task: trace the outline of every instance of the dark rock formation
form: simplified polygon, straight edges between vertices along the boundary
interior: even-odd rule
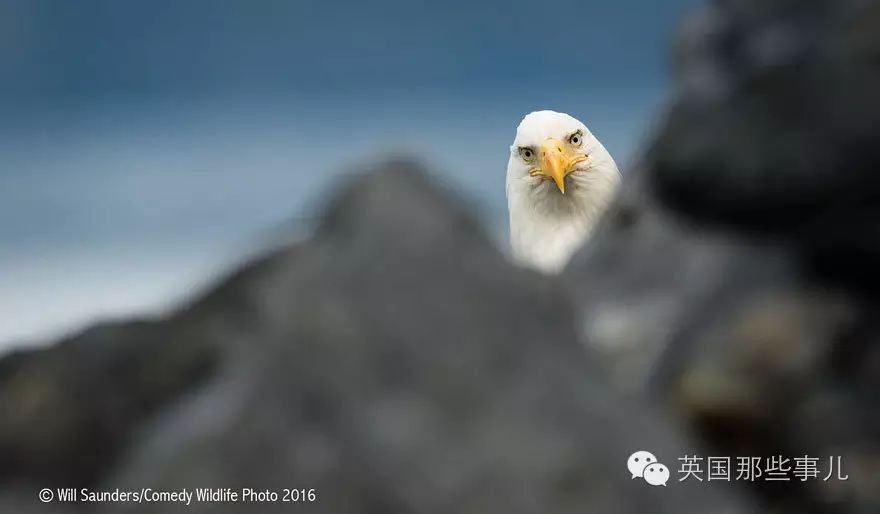
[[[725,0],[691,18],[682,31],[677,51],[678,91],[674,105],[652,147],[648,161],[649,177],[661,197],[680,211],[706,221],[714,221],[792,241],[801,246],[809,264],[831,278],[847,280],[856,285],[880,286],[873,269],[880,255],[880,176],[877,172],[880,155],[876,128],[880,125],[880,2],[869,0],[832,0],[789,1]]]
[[[782,485],[758,481],[754,491],[766,497],[768,511],[790,513],[813,512],[870,512],[879,506],[875,468],[880,458],[877,447],[880,436],[877,403],[880,356],[874,304],[842,288],[833,289],[803,277],[797,252],[783,245],[734,238],[685,223],[651,201],[636,206],[630,203],[643,177],[636,177],[611,213],[597,243],[584,251],[565,274],[581,307],[582,333],[589,347],[603,354],[616,386],[642,396],[646,402],[666,406],[668,414],[688,424],[704,445],[702,456],[821,456],[827,469],[827,457],[841,455],[852,479],[847,482],[798,482]]]
[[[601,367],[577,342],[573,311],[561,283],[513,267],[491,246],[471,217],[409,164],[395,164],[351,184],[330,206],[312,241],[282,249],[248,268],[170,319],[92,331],[55,347],[6,359],[0,386],[5,404],[26,404],[0,435],[4,476],[0,505],[18,512],[37,512],[36,492],[47,485],[83,485],[101,490],[154,488],[160,490],[202,487],[305,488],[317,491],[315,504],[274,506],[278,511],[330,512],[557,512],[748,512],[732,487],[654,487],[630,477],[625,464],[630,452],[649,447],[674,470],[676,458],[694,447],[650,407],[619,397],[606,383]],[[272,510],[272,504],[198,503],[187,512],[229,512]],[[104,511],[165,512],[181,510],[178,505],[109,505]],[[69,511],[96,511],[95,505],[65,505]]]
[[[678,93],[648,153],[596,240],[571,265],[566,276],[581,304],[584,336],[591,347],[603,350],[617,382],[666,404],[669,413],[689,424],[716,456],[822,456],[842,456],[849,481],[770,484],[760,481],[754,488],[772,512],[880,512],[880,325],[877,320],[877,279],[880,176],[880,93],[880,1],[718,1],[686,23],[678,53]]]
[[[46,349],[15,353],[0,361],[0,454],[0,480],[32,481],[47,486],[83,486],[95,482],[126,444],[133,430],[147,418],[205,377],[216,360],[216,352],[201,340],[186,340],[184,334],[162,324],[149,322],[130,322],[98,326]]]

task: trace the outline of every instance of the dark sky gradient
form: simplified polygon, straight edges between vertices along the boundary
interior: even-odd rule
[[[403,90],[465,91],[474,87],[553,87],[557,84],[576,84],[582,87],[663,87],[669,36],[684,7],[698,3],[694,0],[653,1],[641,0],[593,1],[453,1],[387,0],[369,2],[302,0],[240,1],[198,0],[153,0],[145,2],[79,0],[75,1],[5,0],[0,4],[0,74],[7,109],[101,102],[107,98],[152,98],[215,95],[341,95],[368,90]]]

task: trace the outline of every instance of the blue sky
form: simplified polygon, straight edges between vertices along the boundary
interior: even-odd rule
[[[550,108],[566,111],[585,121],[616,157],[624,171],[650,128],[668,88],[668,43],[681,14],[697,1],[537,2],[466,2],[172,1],[145,2],[6,0],[0,7],[0,208],[0,348],[12,341],[38,341],[101,318],[165,310],[261,244],[274,229],[293,220],[305,226],[329,191],[348,173],[391,152],[422,156],[438,177],[461,191],[495,235],[504,232],[504,184],[507,149],[520,117],[531,110]]]
[[[64,103],[105,102],[108,97],[134,99],[202,96],[206,94],[225,96],[286,94],[331,96],[367,90],[407,91],[425,89],[466,94],[472,87],[544,87],[552,90],[564,85],[582,87],[662,86],[666,67],[667,41],[683,9],[698,3],[694,0],[617,0],[613,2],[558,0],[551,3],[517,0],[495,1],[465,1],[383,0],[372,2],[305,0],[238,1],[206,0],[154,0],[150,2],[6,0],[0,8],[0,54],[6,99],[14,107]]]

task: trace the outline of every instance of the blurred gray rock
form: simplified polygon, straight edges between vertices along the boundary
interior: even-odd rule
[[[181,393],[202,380],[213,367],[217,354],[204,340],[189,339],[183,330],[163,324],[144,321],[100,325],[45,349],[21,351],[5,357],[0,364],[0,481],[33,481],[45,487],[67,486],[78,487],[93,483],[113,461],[116,453],[128,443],[130,434],[147,418],[177,398]]]
[[[17,401],[38,385],[31,371],[55,362],[60,369],[45,374],[50,385],[57,375],[68,377],[53,393],[65,399],[67,412],[86,409],[90,416],[58,418],[79,435],[63,457],[90,470],[82,477],[71,463],[62,474],[55,469],[61,458],[28,459],[58,445],[52,436],[29,440],[25,430],[59,415],[44,410],[45,419],[23,417],[3,435],[1,449],[21,456],[7,472],[0,503],[18,512],[41,512],[34,496],[50,477],[58,484],[72,478],[99,490],[154,488],[168,491],[194,487],[316,490],[317,502],[304,504],[193,504],[186,512],[300,511],[321,513],[370,512],[627,513],[752,512],[734,486],[653,486],[631,477],[625,463],[631,452],[645,448],[654,451],[675,473],[677,456],[694,451],[694,445],[650,406],[621,397],[608,386],[601,365],[578,344],[574,314],[562,283],[511,266],[492,246],[468,213],[449,195],[428,182],[415,165],[397,162],[352,183],[330,205],[314,237],[302,245],[282,248],[246,269],[169,319],[104,332],[105,345],[93,332],[79,337],[76,346],[95,346],[90,354],[69,356],[70,342],[27,356],[28,366],[8,359],[6,377],[30,375],[31,385],[0,380],[7,401]],[[153,406],[126,418],[116,432],[106,429],[101,413],[128,400]],[[163,504],[107,504],[101,512],[172,512],[183,507]],[[131,345],[138,348],[119,370],[108,356]],[[99,447],[110,441],[99,463],[91,463],[78,449]],[[87,387],[88,394],[67,393],[94,380],[105,388]],[[157,367],[172,350],[186,358]],[[83,504],[69,509],[101,510]],[[209,369],[209,377],[191,371]]]
[[[802,248],[805,264],[832,280],[873,288],[880,286],[874,266],[880,256],[880,146],[877,134],[880,116],[880,3],[875,0],[829,0],[789,1],[728,0],[717,2],[690,18],[682,29],[676,51],[677,89],[674,104],[651,148],[647,164],[656,193],[679,211],[704,221],[711,221],[791,240]]]
[[[677,53],[677,96],[638,171],[633,174],[596,238],[573,262],[563,278],[580,304],[581,331],[588,346],[604,355],[616,385],[664,404],[670,414],[686,423],[715,456],[820,456],[841,456],[849,481],[770,484],[760,481],[754,488],[771,512],[876,512],[880,510],[880,331],[877,306],[880,211],[880,146],[876,130],[880,117],[880,1],[761,1],[718,1],[685,23]]]
[[[828,287],[802,277],[797,252],[777,242],[741,239],[687,223],[637,191],[645,191],[643,174],[631,180],[617,205],[611,211],[597,239],[576,258],[563,277],[580,307],[581,332],[589,350],[598,352],[610,371],[612,383],[619,389],[663,408],[697,435],[702,456],[820,456],[826,469],[828,457],[841,455],[852,480],[781,484],[757,482],[753,490],[764,498],[767,512],[874,512],[880,505],[877,474],[872,471],[880,462],[880,422],[877,405],[880,359],[875,305],[846,289]]]
[[[711,312],[723,310],[724,306],[710,302],[719,289],[740,289],[772,279],[786,270],[785,250],[776,245],[754,246],[729,235],[704,229],[682,220],[659,205],[646,183],[644,169],[640,169],[631,174],[594,238],[575,258],[566,271],[564,281],[571,286],[571,292],[581,309],[579,313],[580,328],[594,350],[604,357],[615,387],[627,391],[642,391],[649,386],[661,357],[683,350],[669,347],[670,342],[680,338],[676,328],[686,320],[698,322]]]

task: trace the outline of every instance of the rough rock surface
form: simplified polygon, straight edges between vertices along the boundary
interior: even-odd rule
[[[630,477],[624,463],[631,452],[645,447],[673,459],[694,446],[650,407],[619,397],[606,383],[600,365],[578,345],[573,311],[561,284],[508,264],[459,205],[407,164],[396,164],[352,183],[330,206],[312,241],[280,250],[249,267],[169,319],[91,331],[53,348],[6,358],[0,381],[5,407],[19,402],[0,434],[0,458],[5,464],[0,506],[19,512],[39,512],[35,494],[43,486],[76,485],[106,490],[150,487],[160,491],[199,487],[315,488],[319,501],[294,507],[304,512],[482,512],[628,513],[749,512],[732,487],[654,487]],[[211,504],[190,505],[186,512],[234,512],[272,509],[272,505]],[[106,512],[166,512],[181,510],[178,505],[105,505]],[[71,505],[66,509],[95,511],[95,506]],[[62,456],[52,452],[68,444]]]
[[[598,236],[572,263],[565,279],[580,303],[584,340],[607,356],[615,382],[666,405],[670,414],[686,422],[716,456],[810,456],[841,457],[850,479],[772,484],[760,481],[754,488],[771,512],[880,512],[880,324],[877,317],[878,208],[880,147],[876,129],[880,123],[880,1],[769,1],[731,0],[717,2],[685,23],[678,51],[678,93],[658,134]]]

